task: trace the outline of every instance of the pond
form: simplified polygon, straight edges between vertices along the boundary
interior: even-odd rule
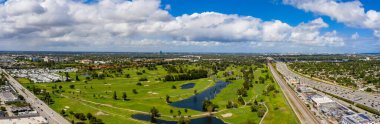
[[[181,85],[181,89],[189,89],[194,87],[195,85],[195,83],[189,83]]]
[[[195,110],[202,111],[202,107],[203,101],[212,99],[224,88],[229,84],[229,82],[219,81],[217,82],[216,82],[214,86],[210,87],[202,92],[198,94],[192,96],[186,99],[181,100],[176,102],[170,103],[171,106],[173,106],[181,108],[186,108]],[[208,116],[204,117],[191,119],[190,124],[226,124],[222,120],[217,118],[213,116]],[[140,120],[149,121],[150,121],[150,115],[140,114],[136,114],[132,115],[132,118]],[[158,118],[157,120],[157,124],[176,124],[179,122],[175,121],[172,121],[162,120]]]
[[[190,124],[226,124],[223,121],[215,117],[211,116],[208,116],[204,117],[191,119]],[[133,114],[131,117],[135,119],[147,121],[150,121],[151,118],[150,115],[142,114]],[[158,118],[156,123],[159,124],[178,124],[178,121],[170,121],[162,120]]]
[[[185,99],[175,102],[170,103],[171,106],[179,107],[180,108],[186,108],[195,110],[202,111],[202,107],[203,101],[207,100],[211,100],[212,99],[224,88],[229,84],[229,82],[219,81],[215,83],[215,85],[198,94],[192,96],[186,99]]]

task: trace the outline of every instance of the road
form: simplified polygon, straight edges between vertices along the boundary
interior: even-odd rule
[[[35,96],[35,95],[25,88],[16,80],[12,77],[4,70],[0,68],[0,71],[6,74],[6,76],[5,76],[9,82],[9,83],[18,93],[24,97],[26,102],[30,103],[30,104],[39,114],[47,119],[50,124],[70,124],[69,121],[68,121],[58,113],[53,110],[47,105],[42,101]]]
[[[341,86],[334,85],[313,80],[300,75],[293,72],[288,68],[286,64],[282,62],[278,62],[277,64],[277,68],[279,72],[283,74],[285,76],[291,78],[298,78],[300,82],[301,83],[305,85],[325,92],[330,93],[335,95],[346,99],[366,106],[374,109],[378,111],[380,111],[380,97],[373,94],[371,94],[361,91],[345,88]]]
[[[319,124],[321,123],[319,119],[317,119],[315,115],[308,109],[304,102],[299,99],[296,94],[292,89],[292,88],[287,85],[287,84],[272,66],[273,65],[269,64],[268,65],[276,81],[279,85],[283,92],[285,96],[285,97],[293,110],[301,122],[303,124]]]

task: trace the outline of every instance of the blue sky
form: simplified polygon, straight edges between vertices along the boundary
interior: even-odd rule
[[[21,2],[14,0],[0,0],[0,21],[4,21],[0,25],[0,50],[17,50],[98,51],[152,52],[161,50],[171,52],[247,52],[260,53],[277,52],[286,53],[290,52],[311,53],[349,53],[380,52],[380,5],[380,1],[370,0],[355,1],[351,0],[227,0],[158,0],[144,1],[136,0],[132,1],[114,0],[78,0],[70,1],[48,0],[32,0],[28,2]]]
[[[200,13],[210,11],[214,12],[218,12],[226,14],[237,14],[243,16],[251,16],[255,17],[260,18],[267,21],[274,20],[280,20],[294,26],[302,22],[306,22],[314,19],[320,17],[329,24],[330,28],[325,30],[336,30],[343,33],[347,35],[357,32],[363,35],[371,36],[371,30],[367,29],[355,28],[348,28],[344,24],[338,23],[334,20],[327,16],[321,16],[295,8],[295,7],[282,4],[281,0],[162,0],[162,8],[167,4],[171,5],[171,10],[168,11],[175,16],[179,16],[185,14]],[[370,9],[380,11],[380,1],[372,0],[360,0],[363,4],[365,9],[370,10]],[[347,0],[345,1],[351,1]]]

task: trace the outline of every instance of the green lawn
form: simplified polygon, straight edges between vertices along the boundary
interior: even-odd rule
[[[130,117],[133,114],[143,112],[149,112],[153,106],[157,108],[162,115],[164,119],[177,120],[171,116],[176,115],[178,110],[181,110],[182,115],[193,115],[202,114],[203,112],[193,110],[189,110],[186,114],[183,108],[178,108],[168,105],[165,100],[167,94],[170,96],[172,101],[176,101],[187,98],[193,95],[195,90],[200,92],[215,84],[214,77],[207,78],[188,81],[164,82],[158,80],[168,73],[161,66],[157,66],[158,70],[149,70],[145,68],[131,68],[123,70],[123,75],[119,75],[111,71],[97,71],[111,76],[101,80],[96,79],[85,82],[86,78],[83,74],[79,74],[80,81],[52,83],[45,83],[37,84],[27,83],[25,79],[18,79],[26,87],[31,87],[33,85],[51,92],[59,89],[51,89],[55,86],[63,86],[59,93],[50,93],[55,103],[50,105],[54,110],[60,113],[63,109],[68,113],[71,111],[77,113],[90,113],[103,120],[103,122],[115,124],[134,123],[145,123],[142,121],[135,120]],[[286,103],[281,93],[276,94],[272,93],[268,96],[263,96],[262,93],[268,84],[275,84],[275,83],[268,80],[265,84],[254,84],[252,88],[248,91],[248,96],[243,99],[248,102],[252,99],[263,100],[269,109],[269,114],[264,118],[264,123],[273,123],[277,122],[290,123],[295,123],[295,119],[290,108]],[[229,123],[241,123],[249,119],[257,123],[261,120],[256,113],[250,111],[250,106],[239,105],[239,108],[233,109],[226,109],[227,100],[237,101],[236,90],[242,87],[243,80],[239,79],[226,87],[212,102],[220,106],[220,112],[215,115],[220,118]],[[240,67],[231,67],[226,70],[235,72],[233,76],[241,76]],[[180,89],[180,86],[187,83],[196,83],[195,87],[190,89]],[[146,77],[149,81],[143,81],[141,86],[136,85],[140,77]],[[121,100],[122,92],[126,92],[129,100],[127,101]],[[255,72],[255,81],[258,80],[258,76],[263,76],[260,69]],[[222,118],[221,115],[226,113],[233,113],[232,117],[226,118]],[[79,121],[69,113],[66,117],[69,120]],[[113,92],[117,92],[118,100],[113,100]],[[225,80],[221,72],[216,76],[220,79]],[[69,73],[71,79],[75,79],[76,73]],[[141,75],[137,75],[136,72],[142,72],[142,69],[146,71]],[[136,89],[139,94],[133,94],[132,89]],[[124,74],[130,74],[131,78],[125,78]],[[199,68],[196,66],[186,66],[186,68]],[[76,85],[72,90],[69,85]],[[172,89],[173,84],[178,89]],[[175,113],[170,113],[171,108]],[[280,88],[276,85],[276,89]]]
[[[257,102],[263,100],[267,106],[269,110],[268,115],[264,119],[263,124],[271,124],[280,122],[284,124],[292,124],[296,123],[296,118],[295,118],[291,109],[287,104],[282,93],[276,93],[270,92],[268,96],[263,96],[263,92],[269,84],[275,85],[276,89],[280,90],[279,86],[274,82],[267,80],[264,84],[258,83],[259,84],[254,83],[252,88],[249,91],[247,97],[242,98],[247,102],[251,100],[253,102],[256,98]],[[250,120],[251,122],[258,123],[260,122],[261,118],[258,117],[256,112],[251,112],[250,106],[239,105],[239,107],[235,109],[226,109],[227,101],[230,100],[237,102],[237,90],[242,87],[244,81],[241,79],[235,81],[226,88],[213,100],[212,101],[220,106],[222,112],[218,113],[217,116],[227,122],[235,124],[236,123],[244,123]],[[261,73],[262,68],[255,71],[255,77],[253,82],[258,81],[258,77],[263,76],[268,73]],[[228,68],[236,73],[233,75],[241,75],[240,68],[233,68],[235,69]],[[232,116],[230,117],[223,118],[222,115],[227,113],[232,113]]]
[[[26,78],[17,78],[18,81],[22,84],[27,84],[32,82],[28,79]]]

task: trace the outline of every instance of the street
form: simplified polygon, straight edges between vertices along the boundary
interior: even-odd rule
[[[276,81],[279,85],[283,92],[288,102],[297,116],[301,122],[303,124],[320,124],[320,120],[316,118],[316,117],[307,107],[304,102],[299,99],[296,94],[286,83],[282,78],[272,66],[270,63],[268,65]]]
[[[8,75],[8,74],[5,70],[1,69],[2,72],[6,74],[6,77],[9,82],[9,83],[18,93],[24,97],[26,102],[30,103],[31,107],[35,109],[39,114],[47,119],[49,123],[54,124],[70,124],[67,120],[58,113],[53,110],[47,105],[42,101],[35,96],[35,95],[25,88],[16,80],[12,77]]]
[[[316,81],[302,76],[293,72],[288,68],[286,64],[281,62],[277,62],[276,66],[279,72],[283,74],[284,76],[289,77],[295,77],[299,79],[300,83],[316,89],[320,90],[324,92],[330,93],[335,95],[346,99],[366,106],[375,109],[375,110],[380,111],[380,100],[379,96],[378,96],[361,91],[353,90],[354,89],[344,88],[345,87],[330,84]]]

